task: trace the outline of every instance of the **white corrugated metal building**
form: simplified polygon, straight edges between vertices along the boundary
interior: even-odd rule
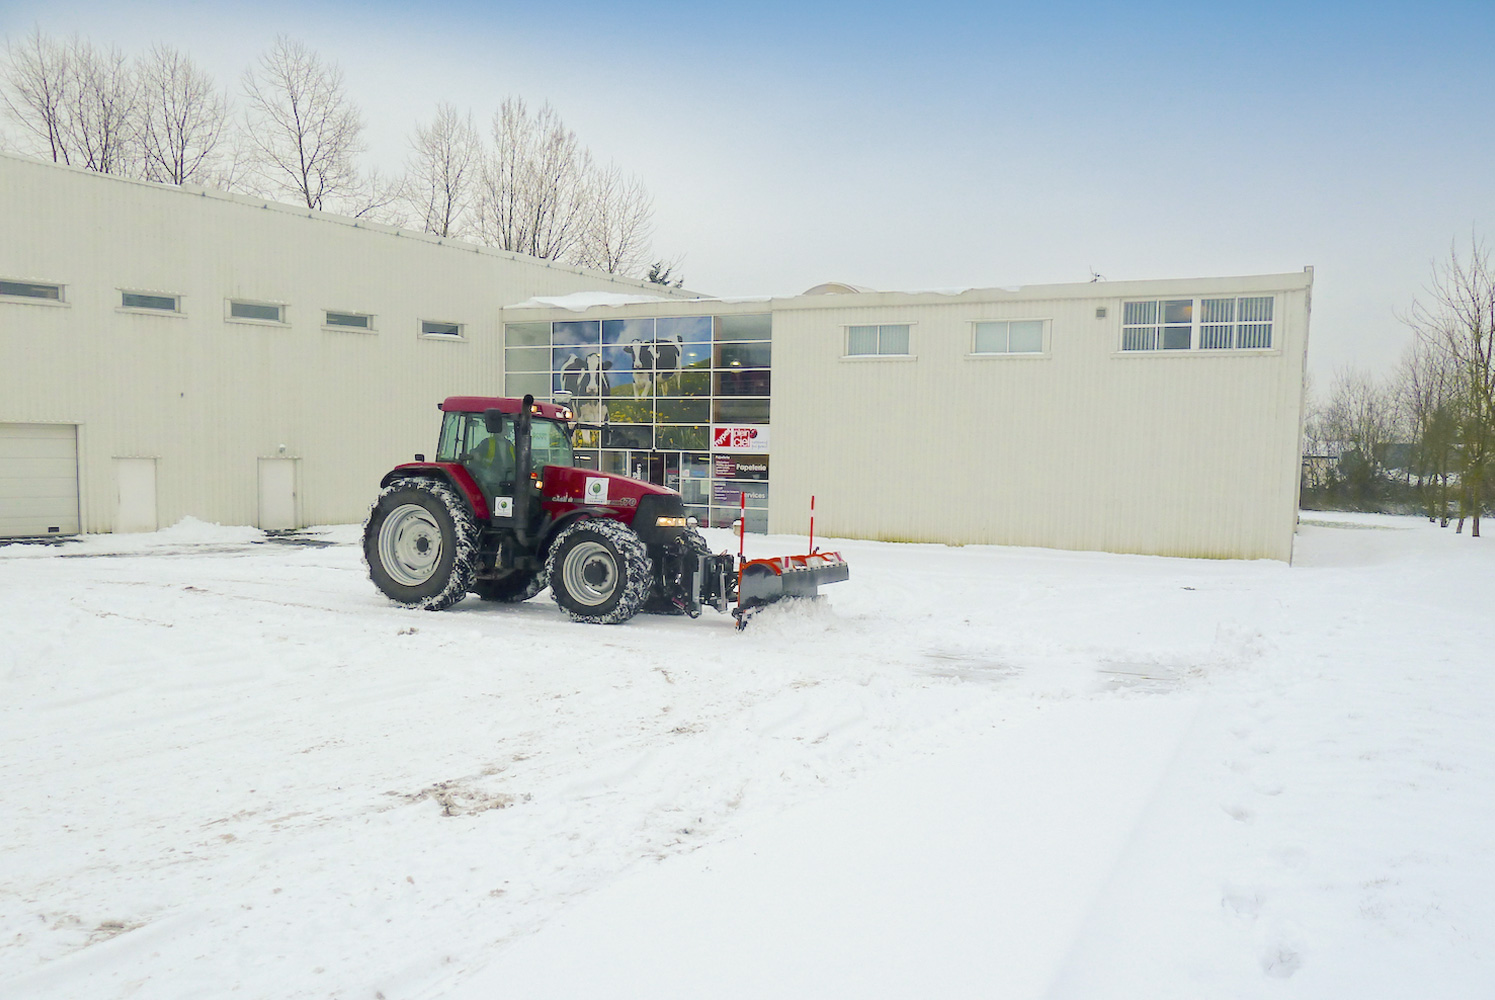
[[[0,536],[154,529],[191,515],[208,521],[276,528],[359,520],[393,460],[432,449],[440,400],[451,393],[497,394],[502,384],[500,304],[588,289],[660,295],[660,287],[237,195],[138,182],[0,154],[0,450]]]
[[[604,439],[595,460],[610,471],[637,472],[650,451],[663,454],[665,482],[680,488],[705,523],[729,524],[745,491],[750,524],[776,533],[807,532],[811,496],[816,498],[817,530],[836,536],[961,544],[992,543],[1186,556],[1290,559],[1297,507],[1300,429],[1312,272],[1264,276],[1091,283],[940,293],[876,292],[833,283],[787,299],[624,304],[579,310],[506,309],[509,392],[539,391],[520,358],[545,328],[552,330],[553,376],[597,323],[601,354],[618,368],[617,342],[682,340],[681,376],[656,392],[653,437]],[[626,384],[614,376],[611,420],[638,421]],[[697,391],[686,382],[693,367],[712,373]]]
[[[547,395],[566,387],[581,413],[608,418],[607,429],[580,441],[579,462],[677,486],[704,523],[727,524],[745,501],[750,528],[804,533],[811,495],[817,496],[817,531],[846,537],[1026,545],[1180,555],[1290,559],[1298,489],[1298,449],[1312,273],[918,293],[875,292],[833,282],[799,296],[751,301],[702,299],[654,286],[236,196],[137,183],[0,156],[0,206],[12,235],[0,247],[0,535],[15,534],[21,495],[57,494],[50,511],[74,506],[76,521],[43,526],[86,531],[145,529],[184,517],[274,527],[358,520],[387,467],[435,444],[436,401],[451,393]]]

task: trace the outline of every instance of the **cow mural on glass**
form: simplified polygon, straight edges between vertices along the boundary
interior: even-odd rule
[[[599,321],[556,322],[552,329],[552,345],[553,389],[569,400],[579,422],[600,425],[606,423],[608,414],[607,401],[612,392],[611,363],[603,354]]]
[[[637,453],[629,461],[647,464],[642,479],[669,478],[668,458],[656,462],[654,452],[708,452],[711,417],[713,325],[711,316],[561,321],[552,324],[552,389],[575,410],[579,422],[597,429],[578,429],[577,448]]]
[[[684,344],[678,339],[655,339],[625,344],[622,349],[631,358],[634,390],[635,397],[646,397],[652,395],[669,395],[672,378],[679,378]]]

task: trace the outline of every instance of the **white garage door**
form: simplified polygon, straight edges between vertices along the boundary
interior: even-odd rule
[[[0,537],[77,534],[79,529],[78,483],[76,429],[73,425],[0,423]]]

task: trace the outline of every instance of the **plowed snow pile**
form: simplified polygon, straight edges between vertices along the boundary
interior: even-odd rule
[[[159,533],[0,548],[0,996],[33,998],[798,997],[1490,997],[1495,973],[1495,546],[1408,518],[1312,514],[1299,531],[1296,564],[1197,561],[1019,549],[838,543],[853,571],[819,603],[774,607],[741,633],[709,610],[700,621],[643,616],[620,628],[573,625],[544,594],[519,607],[468,600],[444,614],[394,608],[366,580],[354,526],[311,529],[298,540],[190,522]],[[802,551],[804,539],[749,538],[750,556]]]

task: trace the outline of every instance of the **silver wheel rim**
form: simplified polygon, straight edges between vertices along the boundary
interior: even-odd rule
[[[434,574],[442,553],[441,530],[429,510],[417,504],[405,504],[395,509],[385,520],[379,532],[378,547],[381,562],[388,575],[401,586],[414,587],[428,582]]]
[[[562,569],[562,578],[566,591],[579,603],[589,606],[601,605],[612,596],[618,585],[618,566],[610,550],[599,542],[585,541],[576,545],[566,556]]]

